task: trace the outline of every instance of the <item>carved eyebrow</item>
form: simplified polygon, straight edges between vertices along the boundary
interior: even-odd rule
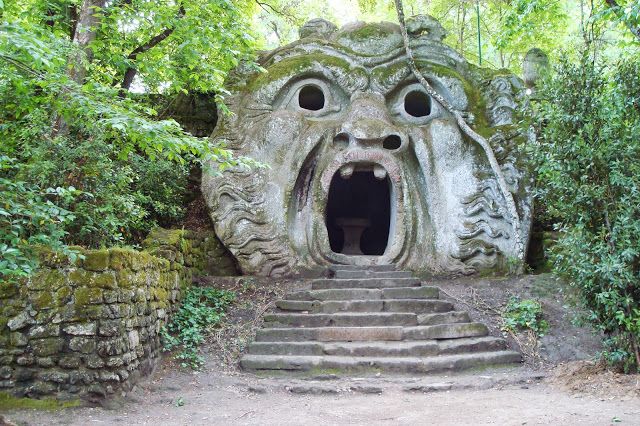
[[[259,103],[268,104],[272,103],[278,93],[288,84],[295,80],[312,76],[321,77],[338,86],[347,93],[352,93],[357,90],[363,90],[368,86],[369,80],[368,73],[361,67],[352,67],[347,61],[328,55],[323,55],[319,57],[299,56],[284,59],[267,68],[268,72],[258,77],[249,85],[249,89],[257,93]]]
[[[395,62],[394,63],[377,66],[371,73],[371,80],[370,84],[372,89],[382,94],[386,94],[396,88],[402,83],[411,78],[412,74],[410,68],[403,63]]]

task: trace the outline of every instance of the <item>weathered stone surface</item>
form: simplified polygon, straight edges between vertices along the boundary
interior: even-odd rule
[[[395,264],[400,268],[437,274],[464,273],[504,267],[508,258],[517,257],[516,238],[505,201],[484,151],[465,136],[452,115],[426,93],[409,69],[399,27],[393,23],[351,23],[339,29],[324,20],[312,20],[300,29],[301,40],[264,54],[259,61],[268,73],[244,74],[238,69],[229,105],[234,114],[222,117],[211,139],[225,143],[238,154],[258,159],[272,167],[248,171],[240,168],[227,171],[220,176],[205,172],[201,184],[217,233],[245,273],[276,276],[304,270],[314,271],[335,263],[369,265]],[[525,84],[512,74],[474,67],[453,49],[442,43],[446,31],[432,16],[416,16],[407,22],[417,63],[435,91],[460,112],[477,132],[485,136],[492,146],[520,213],[522,241],[526,247],[529,236],[533,186],[523,147],[530,135],[521,117]]]
[[[59,336],[60,332],[60,326],[56,324],[48,324],[46,325],[41,325],[33,327],[29,332],[29,338],[33,338],[52,337]]]
[[[63,368],[68,369],[75,369],[79,367],[81,362],[80,357],[71,355],[68,355],[63,357],[58,361],[58,365]]]
[[[72,337],[69,342],[69,347],[72,351],[79,352],[87,354],[95,352],[97,347],[97,343],[95,339],[88,337]]]
[[[10,330],[13,331],[21,329],[27,326],[35,323],[35,321],[27,311],[23,311],[15,317],[8,321],[7,325]]]
[[[96,323],[80,323],[76,324],[72,324],[64,327],[63,329],[65,333],[76,336],[78,335],[91,336],[96,334],[96,330],[97,328]]]
[[[18,332],[14,332],[9,335],[9,342],[12,346],[19,347],[25,346],[27,345],[29,340],[28,339],[23,333]]]
[[[62,351],[64,344],[64,340],[60,338],[45,338],[43,339],[35,339],[30,341],[29,344],[33,349],[33,354],[41,357],[45,357],[57,354]]]
[[[0,379],[8,379],[12,377],[13,370],[11,367],[7,366],[2,366],[4,367],[0,367]]]
[[[49,371],[43,372],[39,374],[40,378],[45,381],[59,383],[66,383],[69,379],[69,373],[53,370],[55,371]]]

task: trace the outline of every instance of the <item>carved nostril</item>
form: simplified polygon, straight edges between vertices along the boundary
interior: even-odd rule
[[[343,132],[341,132],[334,137],[333,141],[335,146],[339,149],[343,149],[347,148],[350,142],[350,137],[347,133]]]
[[[397,135],[391,135],[387,137],[386,137],[383,142],[383,148],[390,150],[395,150],[399,148],[400,148],[402,142],[401,138]]]

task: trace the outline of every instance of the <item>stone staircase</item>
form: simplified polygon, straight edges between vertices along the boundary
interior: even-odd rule
[[[409,272],[394,270],[392,266],[362,267],[336,266],[331,269],[332,278],[309,280],[304,289],[287,294],[284,299],[276,302],[277,311],[265,316],[263,326],[241,360],[241,365],[245,370],[282,371],[338,370],[351,372],[382,371],[401,373],[427,373],[521,362],[521,354],[507,349],[504,339],[489,336],[487,326],[471,321],[467,312],[454,310],[453,304],[439,299],[439,288],[424,285]]]

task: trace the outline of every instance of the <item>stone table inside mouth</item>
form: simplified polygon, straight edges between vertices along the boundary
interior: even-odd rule
[[[342,217],[336,219],[336,223],[343,230],[344,236],[344,243],[342,251],[343,254],[360,255],[365,254],[361,251],[360,242],[362,234],[372,223],[366,218],[348,218]]]

